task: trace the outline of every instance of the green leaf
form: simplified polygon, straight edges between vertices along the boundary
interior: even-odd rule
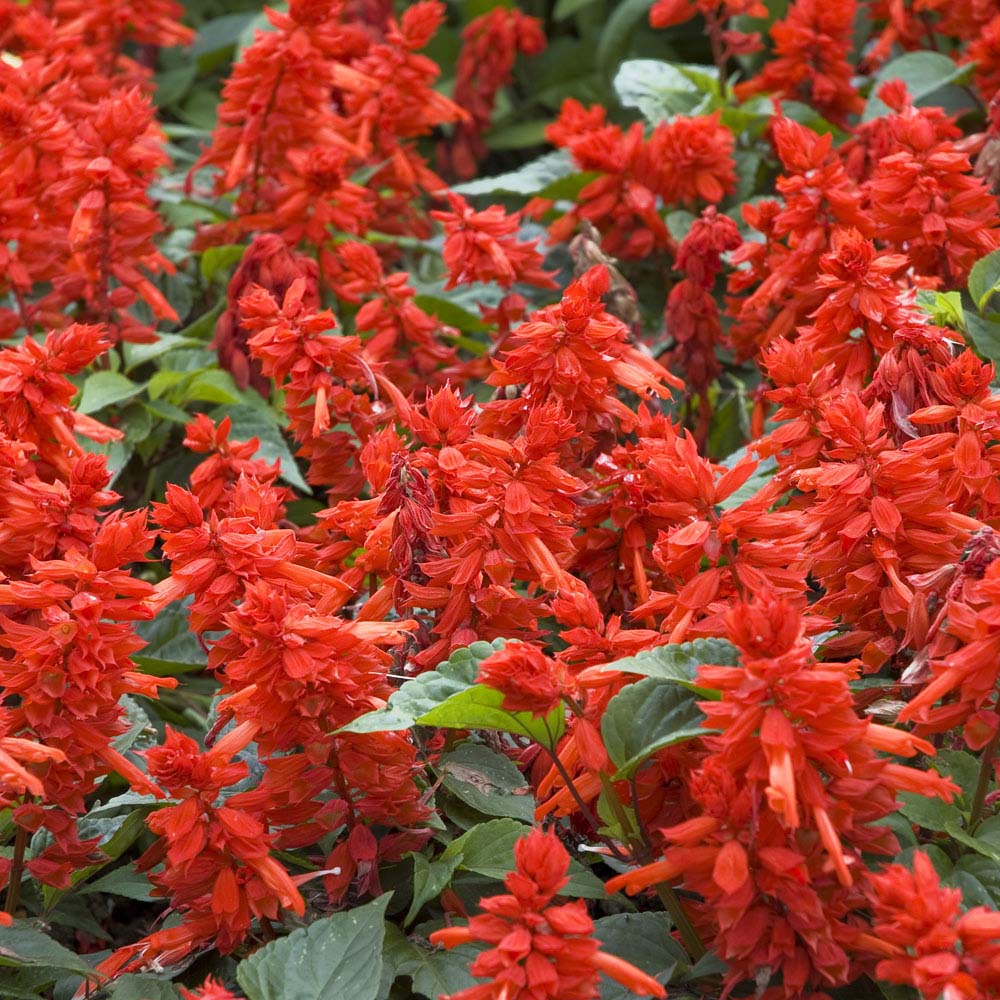
[[[413,896],[409,910],[404,920],[404,924],[408,925],[414,920],[424,905],[437,898],[450,883],[451,879],[461,862],[461,855],[444,857],[430,861],[423,855],[415,853],[412,856],[414,864]]]
[[[544,155],[523,165],[517,170],[492,177],[480,178],[457,186],[452,189],[465,196],[491,195],[500,193],[515,194],[531,196],[543,192],[547,185],[579,172],[569,153],[564,150],[558,150]]]
[[[0,927],[0,966],[41,967],[53,973],[51,981],[55,980],[55,971],[62,971],[93,979],[97,978],[95,971],[78,956],[24,920],[18,920],[8,927]]]
[[[207,663],[207,655],[190,628],[187,607],[192,599],[188,598],[168,605],[153,619],[136,623],[135,631],[147,643],[146,647],[131,658],[144,672],[159,676],[169,676],[203,670]]]
[[[216,415],[216,420],[228,414],[232,420],[231,437],[235,440],[245,441],[252,437],[258,438],[259,444],[256,456],[270,463],[278,460],[282,479],[298,489],[308,493],[311,489],[303,477],[284,437],[277,417],[270,410],[246,405],[227,407]]]
[[[613,780],[624,780],[632,777],[644,761],[663,748],[700,737],[711,731],[703,728],[704,714],[698,709],[695,694],[670,680],[649,677],[625,687],[609,701],[601,720],[601,735],[608,753],[618,770]]]
[[[907,819],[928,830],[937,831],[944,831],[952,824],[961,824],[962,815],[955,805],[946,803],[936,798],[926,797],[918,794],[905,792],[898,795],[901,804],[899,810]]]
[[[101,893],[146,902],[154,898],[151,894],[152,886],[147,874],[136,872],[134,866],[130,864],[116,869],[98,879],[81,886],[78,891],[82,894]]]
[[[200,268],[202,278],[209,283],[217,278],[225,281],[230,268],[241,260],[246,248],[243,244],[226,244],[207,248],[201,255]]]
[[[443,995],[452,995],[477,983],[468,971],[469,965],[484,946],[468,944],[447,950],[440,948],[427,948],[409,939],[393,924],[387,924],[383,957],[385,966],[391,966],[390,975],[393,980],[400,975],[410,977],[413,991],[431,1000],[436,1000]]]
[[[614,5],[614,11],[605,24],[602,30],[595,60],[600,70],[609,77],[611,72],[622,60],[628,49],[634,30],[645,20],[654,0],[622,0]]]
[[[440,759],[437,770],[446,789],[468,805],[486,815],[512,818],[532,823],[535,804],[523,775],[509,758],[480,744],[465,743]]]
[[[972,312],[965,314],[966,329],[976,352],[984,359],[994,362],[1000,362],[1000,314],[988,314],[984,318]]]
[[[739,661],[737,648],[723,638],[695,639],[686,643],[665,645],[642,651],[635,655],[604,665],[603,670],[633,673],[671,681],[697,693],[704,698],[716,700],[720,697],[717,691],[699,686],[696,681],[698,667],[705,664],[736,666]]]
[[[923,309],[935,325],[944,326],[963,331],[967,330],[961,294],[957,291],[942,292],[925,289],[921,289],[917,291],[916,300],[917,305]]]
[[[1000,290],[1000,250],[996,250],[976,262],[971,268],[968,279],[968,290],[978,310],[982,313],[991,296]]]
[[[518,150],[546,144],[545,129],[551,123],[549,119],[538,119],[529,121],[517,122],[491,130],[485,137],[488,148],[492,150]]]
[[[256,16],[254,13],[234,13],[220,16],[205,23],[201,28],[191,48],[191,55],[197,58],[226,51],[234,48],[242,33],[254,20]]]
[[[381,979],[384,930],[384,912],[392,894],[385,894],[367,905],[319,920],[261,948],[240,963],[237,970],[237,982],[250,1000],[376,1000]]]
[[[978,781],[980,769],[980,761],[969,752],[957,750],[940,750],[934,758],[935,769],[943,776],[951,777],[962,790],[964,803],[970,804]]]
[[[109,995],[109,1000],[179,1000],[181,995],[178,988],[169,981],[150,975],[142,975],[126,974],[116,979]]]
[[[224,404],[237,404],[241,402],[241,394],[230,373],[220,369],[210,369],[196,374],[186,386],[181,395],[181,402],[202,402]]]
[[[649,124],[656,125],[678,114],[698,113],[707,110],[719,95],[718,73],[714,67],[676,65],[654,59],[636,59],[622,63],[614,79],[614,87],[622,106],[637,108]]]
[[[84,382],[76,409],[83,414],[92,414],[106,407],[134,397],[143,390],[143,385],[135,382],[120,373],[108,371],[98,371],[88,376]]]
[[[386,708],[362,716],[340,729],[339,733],[367,733],[405,730],[411,728],[418,718],[444,702],[450,697],[471,687],[475,682],[481,662],[503,647],[505,641],[498,639],[490,643],[480,641],[455,651],[433,671],[428,671],[405,683],[390,697]]]
[[[1000,907],[1000,865],[995,861],[977,854],[964,854],[955,864],[949,879],[949,884],[961,890],[967,907],[984,906],[994,909]]]
[[[154,77],[155,91],[154,98],[158,107],[165,107],[174,103],[186,95],[197,75],[197,64],[193,60],[182,65],[160,72]]]
[[[671,923],[667,914],[661,912],[620,913],[594,921],[594,936],[601,944],[601,950],[630,962],[663,984],[667,984],[677,967],[687,968],[687,955],[671,936]],[[600,985],[601,1000],[632,1000],[634,994],[622,985],[602,975]]]
[[[527,712],[505,710],[502,706],[504,695],[500,691],[478,684],[452,696],[444,702],[416,719],[416,724],[454,729],[489,729],[527,737],[543,746],[554,749],[565,729],[565,709],[560,703],[546,716],[538,718]]]
[[[216,322],[228,304],[226,296],[222,296],[208,312],[197,318],[186,327],[179,331],[176,336],[191,338],[201,342],[209,341],[214,334]]]
[[[460,858],[460,868],[500,881],[515,868],[514,857],[514,843],[531,832],[531,827],[511,819],[496,819],[477,825],[452,841],[441,855],[441,859]],[[570,860],[569,881],[563,891],[567,895],[585,898],[604,899],[606,895],[603,884],[591,871],[575,860]]]
[[[969,67],[958,65],[948,56],[942,53],[929,51],[907,52],[883,66],[874,77],[866,106],[861,120],[865,122],[890,114],[891,110],[876,95],[882,83],[898,79],[905,83],[914,103],[918,104],[948,84],[959,80],[969,71]]]
[[[156,341],[146,344],[125,343],[123,347],[124,353],[124,371],[129,372],[147,362],[155,359],[171,350],[183,348],[200,346],[201,342],[198,339],[177,334],[159,334]]]
[[[945,830],[951,837],[985,857],[1000,865],[1000,815],[988,819],[978,826],[975,836],[970,835],[958,822],[947,823]]]
[[[437,317],[443,323],[464,331],[475,332],[481,332],[490,329],[489,325],[473,312],[450,300],[430,295],[417,295],[414,299],[414,303],[421,309],[428,313]]]
[[[593,4],[596,0],[557,0],[552,16],[555,21],[559,21],[567,19],[580,11]]]

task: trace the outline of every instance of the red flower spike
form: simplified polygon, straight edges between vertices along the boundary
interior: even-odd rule
[[[666,997],[666,991],[661,984],[628,962],[600,951],[598,942],[592,938],[594,927],[582,900],[560,905],[550,905],[567,880],[569,855],[554,833],[535,830],[514,845],[516,869],[504,879],[509,895],[492,896],[479,901],[486,914],[473,917],[466,928],[451,927],[431,933],[430,942],[449,948],[474,940],[494,946],[479,954],[469,969],[475,977],[489,977],[490,984],[472,987],[452,995],[448,1000],[508,1000],[542,998],[553,1000],[590,1000],[598,996],[598,975],[603,972],[639,996]]]

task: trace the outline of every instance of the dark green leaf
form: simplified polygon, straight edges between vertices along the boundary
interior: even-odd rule
[[[724,639],[712,638],[695,640],[681,644],[672,644],[656,647],[605,665],[602,669],[643,675],[672,681],[694,691],[704,698],[717,699],[720,695],[710,689],[698,686],[696,682],[697,668],[705,664],[735,666],[739,662],[737,648]]]
[[[608,753],[618,770],[613,780],[630,779],[644,761],[663,748],[703,736],[708,732],[701,724],[705,717],[696,704],[697,696],[689,690],[670,680],[648,677],[624,688],[609,701],[601,720],[601,734]]]
[[[310,488],[301,473],[282,432],[278,418],[272,411],[250,405],[237,405],[220,410],[215,416],[217,420],[227,415],[233,420],[231,436],[234,440],[245,441],[255,436],[259,442],[256,456],[270,463],[276,460],[280,463],[281,478],[299,490],[310,493]]]
[[[137,975],[127,974],[116,979],[109,995],[109,1000],[179,1000],[181,995],[178,988],[170,982],[159,977],[148,975]]]
[[[492,150],[517,150],[546,144],[545,133],[546,126],[551,122],[547,119],[521,122],[517,122],[491,130],[486,137],[487,146]]]
[[[441,322],[461,330],[476,332],[481,332],[489,329],[489,325],[484,322],[479,316],[450,300],[430,295],[417,295],[414,300],[415,304],[426,312],[437,317]]]
[[[671,938],[671,923],[666,913],[659,912],[620,913],[595,920],[594,936],[601,944],[601,950],[630,962],[665,985],[678,967],[687,968],[686,952]],[[626,987],[602,975],[600,985],[601,1000],[630,1000],[635,996]]]
[[[583,9],[593,4],[596,0],[557,0],[552,16],[554,20],[559,21],[567,19]]]
[[[966,328],[976,352],[985,359],[992,362],[1000,362],[1000,315],[991,313],[984,317],[971,312],[965,314]]]
[[[398,976],[411,977],[413,991],[431,1000],[436,1000],[443,995],[451,995],[477,983],[467,969],[483,946],[476,945],[463,945],[453,949],[427,948],[416,942],[407,939],[395,925],[387,924],[383,955],[385,966],[391,965],[391,975],[394,980]]]
[[[430,861],[421,854],[413,854],[414,869],[413,896],[409,910],[403,923],[409,925],[416,917],[424,905],[437,898],[449,884],[454,873],[461,863],[461,855],[440,858]]]
[[[93,969],[78,956],[24,920],[18,920],[10,927],[0,927],[0,965],[41,967],[53,973],[52,982],[57,971],[67,972],[90,978],[96,978]]]
[[[980,761],[971,754],[965,751],[953,750],[940,750],[934,760],[935,769],[944,776],[951,777],[962,790],[964,802],[970,803],[979,777],[980,767]]]
[[[207,655],[190,628],[187,607],[191,598],[168,604],[153,620],[137,622],[135,631],[148,645],[138,653],[133,655],[133,659],[145,672],[160,676],[167,676],[198,671],[204,668],[207,662]]]
[[[441,858],[446,859],[461,858],[459,868],[501,881],[514,868],[514,843],[531,832],[531,827],[511,819],[496,819],[475,826],[448,845]],[[577,861],[571,860],[569,870],[569,882],[563,891],[568,895],[584,898],[605,898],[606,894],[602,883],[592,872]]]
[[[960,812],[954,805],[945,803],[939,799],[927,797],[912,793],[900,793],[898,797],[901,803],[899,810],[907,819],[926,829],[934,831],[945,831],[950,824],[961,824],[962,817]]]
[[[480,744],[465,743],[440,759],[437,770],[446,789],[470,806],[486,815],[513,818],[527,822],[532,822],[535,804],[523,775],[510,759]]]
[[[152,886],[147,875],[136,871],[132,865],[125,865],[91,882],[84,884],[78,891],[83,894],[98,893],[113,895],[144,902],[149,901],[153,898],[151,894]]]
[[[384,931],[384,913],[391,894],[385,894],[367,905],[319,920],[263,947],[242,961],[237,970],[237,981],[249,1000],[356,1000],[375,1000],[380,985]]]
[[[964,854],[955,864],[949,880],[950,884],[962,890],[966,907],[985,906],[994,909],[1000,907],[1000,865],[995,861],[977,854]]]
[[[645,21],[653,0],[623,0],[615,4],[613,12],[602,29],[596,59],[599,69],[608,76],[621,61],[628,50],[632,35],[637,27]]]
[[[205,23],[199,31],[191,50],[192,57],[199,57],[234,48],[241,34],[256,17],[255,13],[236,13],[223,15]]]

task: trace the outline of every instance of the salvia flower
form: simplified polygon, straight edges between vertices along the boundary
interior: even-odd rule
[[[491,981],[453,994],[449,1000],[591,1000],[598,996],[598,980],[602,972],[639,996],[666,997],[666,991],[657,981],[628,962],[600,950],[599,942],[593,938],[594,926],[582,900],[553,905],[553,901],[568,880],[569,855],[553,832],[536,829],[514,845],[516,869],[504,879],[509,894],[484,898],[479,903],[485,914],[474,916],[466,927],[445,928],[431,933],[430,942],[449,948],[475,940],[492,946],[477,957],[469,969],[474,975]]]

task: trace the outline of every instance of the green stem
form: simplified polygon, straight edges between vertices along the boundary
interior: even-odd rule
[[[706,954],[706,949],[697,932],[691,923],[679,899],[671,887],[665,883],[660,883],[655,886],[656,892],[668,913],[672,918],[689,953],[696,963]]]

